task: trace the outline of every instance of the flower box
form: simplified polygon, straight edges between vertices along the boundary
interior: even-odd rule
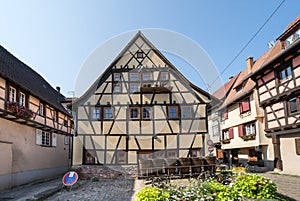
[[[27,118],[29,119],[33,117],[33,111],[29,109],[28,110],[25,106],[21,106],[16,102],[9,102],[8,101],[7,106],[8,111],[12,112],[15,115],[20,118],[24,118],[27,119]]]
[[[230,143],[230,139],[225,139],[221,141],[223,145],[224,144],[229,144]]]
[[[245,141],[250,140],[254,140],[256,138],[256,134],[248,134],[250,135],[245,135],[240,137]]]

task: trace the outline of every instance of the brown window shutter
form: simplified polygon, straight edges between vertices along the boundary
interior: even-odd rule
[[[296,153],[298,155],[300,155],[300,138],[296,138],[298,139],[295,139]]]
[[[239,125],[238,128],[238,133],[239,137],[246,135],[244,133],[244,126],[243,125]]]
[[[234,135],[233,128],[229,128],[229,138],[232,139],[234,138]]]

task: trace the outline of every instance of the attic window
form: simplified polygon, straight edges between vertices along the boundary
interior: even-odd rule
[[[140,59],[144,57],[144,56],[143,52],[137,52],[136,55],[137,53],[137,58]]]
[[[236,87],[236,93],[238,93],[242,91],[243,89],[243,85],[242,84]]]

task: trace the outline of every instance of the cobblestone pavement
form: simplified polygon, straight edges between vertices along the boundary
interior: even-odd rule
[[[82,200],[89,201],[128,201],[135,200],[135,193],[139,191],[140,189],[144,187],[144,180],[128,179],[103,179],[98,181],[90,181],[92,180],[79,181],[74,188],[70,189],[65,188],[59,192],[45,200],[48,201],[62,201],[73,200],[84,201]]]
[[[267,173],[260,174],[266,177],[269,177],[272,181],[276,183],[278,188],[278,192],[284,195],[294,199],[298,201],[300,201],[300,176],[296,176],[280,174],[276,173],[267,172]]]

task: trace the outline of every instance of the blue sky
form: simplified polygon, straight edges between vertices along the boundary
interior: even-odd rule
[[[219,71],[223,70],[266,20],[282,0],[262,0],[242,1],[234,0],[222,1],[213,0],[183,1],[167,0],[161,1],[157,0],[145,1],[141,0],[113,1],[83,1],[31,0],[23,1],[22,0],[1,1],[0,26],[0,44],[17,57],[39,73],[53,86],[61,86],[63,95],[70,96],[74,88],[75,82],[82,65],[91,52],[110,38],[125,32],[147,28],[161,28],[177,32],[188,37],[197,43],[209,54]],[[267,43],[271,40],[275,40],[299,14],[300,1],[286,0],[281,7],[247,48],[221,77],[225,82],[230,75],[235,74],[245,68],[246,58],[252,56],[256,59],[268,49]],[[175,61],[175,65],[184,65],[184,63]],[[200,85],[202,83],[194,83]]]

